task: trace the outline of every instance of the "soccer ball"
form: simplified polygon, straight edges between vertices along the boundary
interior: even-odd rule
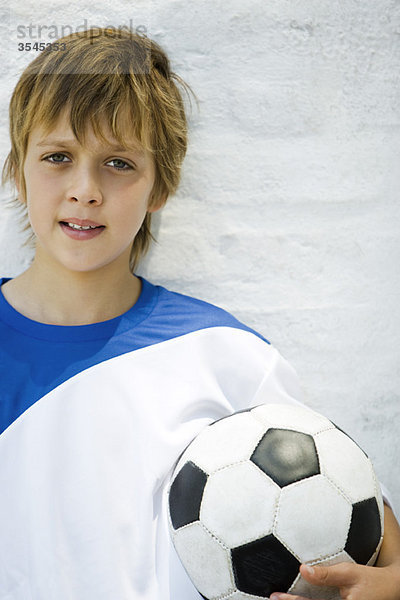
[[[300,563],[330,565],[345,561],[374,565],[383,537],[383,502],[379,486],[370,460],[355,442],[325,417],[301,405],[265,404],[221,419],[205,428],[181,455],[172,477],[168,498],[170,530],[177,554],[200,595],[207,600],[265,600],[274,592],[289,592],[310,598],[340,600],[338,589],[311,586],[299,574]]]

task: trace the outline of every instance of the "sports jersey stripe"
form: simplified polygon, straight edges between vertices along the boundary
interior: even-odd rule
[[[136,304],[128,311],[119,317],[100,323],[72,327],[37,323],[17,312],[5,299],[0,286],[0,376],[2,383],[0,410],[0,434],[28,408],[53,389],[80,372],[109,359],[203,329],[215,327],[225,327],[245,330],[269,343],[265,338],[240,322],[225,310],[203,301],[156,286],[141,277],[142,291]],[[1,279],[0,284],[8,280]]]

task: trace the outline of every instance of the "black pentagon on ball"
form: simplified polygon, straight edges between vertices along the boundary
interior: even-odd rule
[[[169,494],[169,505],[171,520],[175,530],[198,520],[199,518],[200,509],[204,488],[206,484],[208,476],[196,465],[189,460],[183,467],[176,476],[171,486]]]
[[[261,439],[252,455],[250,460],[254,463],[276,483],[281,487],[283,487],[299,480],[319,474],[320,470],[319,460],[317,450],[312,436],[307,434],[291,430],[271,428],[264,435]]]
[[[243,592],[268,598],[273,592],[284,592],[289,590],[299,572],[300,563],[281,543],[273,534],[267,536],[230,550],[235,581],[238,590]]]
[[[367,564],[376,551],[382,534],[380,514],[376,499],[374,497],[357,503],[353,505],[351,521],[347,542],[344,550],[359,564]]]

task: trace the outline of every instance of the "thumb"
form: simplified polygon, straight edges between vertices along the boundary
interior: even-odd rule
[[[356,583],[357,574],[352,563],[341,563],[331,566],[317,566],[301,565],[300,570],[301,575],[306,581],[315,585],[330,586],[335,586],[339,587],[344,586],[348,586]]]

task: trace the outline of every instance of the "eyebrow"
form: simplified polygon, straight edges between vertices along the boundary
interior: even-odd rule
[[[38,148],[39,147],[56,146],[64,147],[77,145],[76,139],[58,139],[46,138],[46,139],[36,144]],[[136,146],[127,147],[116,145],[110,145],[111,149],[116,152],[128,152],[133,151],[137,153],[143,157],[145,152]]]

